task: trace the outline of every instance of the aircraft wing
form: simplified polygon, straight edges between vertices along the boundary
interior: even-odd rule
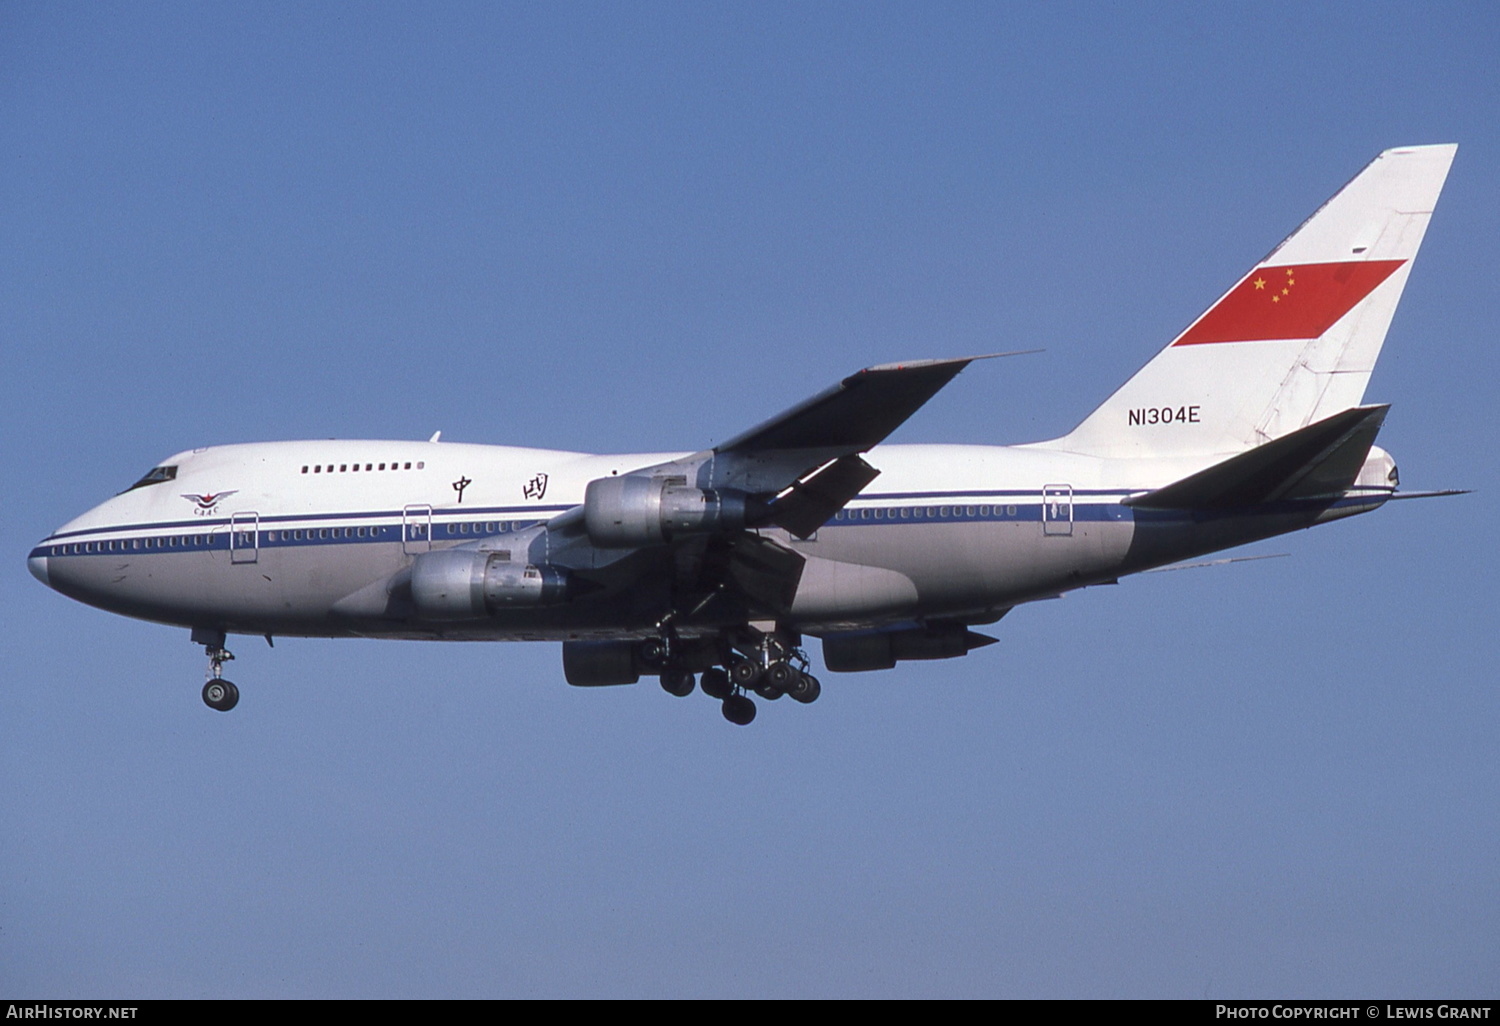
[[[970,363],[989,355],[885,364],[861,370],[803,402],[713,448],[669,463],[639,468],[621,477],[678,478],[681,484],[701,489],[726,489],[752,497],[751,526],[782,525],[802,538],[814,532],[880,473],[858,456],[879,444]],[[581,506],[552,520],[552,530],[567,533],[583,530],[585,515]]]
[[[715,447],[704,487],[733,488],[768,498],[787,491],[772,503],[764,522],[782,526],[802,538],[813,533],[880,473],[858,456],[878,445],[978,356],[888,364],[864,369],[771,419]]]
[[[839,450],[843,453],[863,452],[877,445],[974,360],[984,357],[966,357],[886,364],[864,369],[763,423],[715,447],[716,454],[753,453],[775,450]]]
[[[807,400],[717,446],[668,463],[650,466],[590,483],[584,504],[562,513],[547,525],[549,559],[593,578],[607,588],[618,588],[643,575],[670,576],[690,610],[717,596],[775,614],[790,605],[804,561],[800,555],[755,530],[777,525],[802,538],[810,536],[880,473],[860,457],[885,439],[978,356],[882,365],[861,370]]]

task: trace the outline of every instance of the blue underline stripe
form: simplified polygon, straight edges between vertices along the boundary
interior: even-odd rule
[[[148,554],[229,549],[229,535],[255,532],[261,548],[340,544],[459,541],[510,534],[538,525],[572,506],[549,507],[477,507],[471,510],[432,511],[432,532],[404,536],[403,526],[427,527],[427,513],[403,520],[402,511],[389,511],[267,516],[252,524],[221,519],[134,524],[68,532],[47,537],[32,550],[31,556]],[[1040,522],[1044,503],[958,503],[950,501],[907,506],[850,505],[821,527],[820,531],[859,526],[909,525],[989,522]],[[1241,516],[1250,511],[1136,510],[1116,502],[1077,502],[1071,502],[1071,517],[1052,518],[1052,523],[1192,519],[1196,516]],[[172,537],[203,536],[199,543],[55,554],[48,549],[96,542],[63,541],[88,536],[97,538],[129,532],[165,530]],[[1327,504],[1329,509],[1383,503],[1389,494],[1347,496]],[[369,536],[286,538],[291,531],[355,530],[363,526]],[[493,521],[507,520],[506,530],[449,533],[447,527],[487,520]],[[344,523],[324,528],[267,528],[265,524],[306,523],[332,524],[338,520]],[[1273,515],[1304,504],[1278,503],[1254,511]],[[971,497],[979,494],[1014,495],[1018,493],[950,492],[921,494]],[[948,514],[927,515],[927,509],[949,508]],[[972,507],[988,509],[986,514],[965,512]],[[273,541],[266,536],[273,532],[279,536]],[[1109,492],[1114,495],[1127,495],[1133,492]],[[871,516],[849,516],[868,511]],[[901,517],[902,508],[912,512]]]

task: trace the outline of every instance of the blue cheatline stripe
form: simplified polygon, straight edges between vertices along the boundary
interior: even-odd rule
[[[863,506],[843,509],[820,530],[850,527],[902,524],[997,522],[1040,522],[1043,518],[1043,504],[1035,501],[1035,493],[1028,493],[1033,501],[1026,503],[988,503],[966,502],[961,504],[937,502],[918,506]],[[1110,522],[1131,520],[1130,510],[1118,503],[1079,503],[1074,501],[1070,518],[1064,502],[1061,515],[1050,518],[1062,522]]]
[[[51,534],[45,541],[50,542],[68,538],[150,530],[166,530],[176,533],[190,533],[208,528],[231,525],[228,516],[187,520],[146,522],[85,529]],[[542,515],[548,518],[573,507],[568,505],[515,507],[433,508],[430,514],[435,518],[452,519],[456,522],[478,518],[512,519]],[[355,511],[335,513],[284,514],[260,516],[259,523],[329,522],[339,520],[362,520],[401,519],[405,516],[425,519],[428,513],[397,510]],[[246,510],[247,515],[255,511]]]
[[[231,534],[241,539],[235,549],[268,548],[372,543],[421,542],[428,540],[425,517],[422,524],[410,524],[410,533],[403,536],[403,524],[348,524],[330,527],[262,529],[255,533],[247,524],[233,531],[181,533],[124,539],[109,539],[57,543],[53,540],[45,541],[32,550],[31,556],[95,556],[150,555],[174,552],[224,551],[230,549]],[[473,529],[459,533],[457,521],[433,525],[432,541],[458,541],[497,537],[529,529],[545,522],[539,519],[520,520],[480,522],[465,520],[462,525]],[[346,520],[368,519],[357,515],[343,514]],[[326,521],[330,517],[308,518]]]
[[[901,500],[943,501],[966,500],[971,497],[980,498],[1007,498],[1011,501],[1035,501],[1039,493],[1038,489],[1019,490],[1013,489],[992,490],[957,490],[878,493],[862,493],[857,497],[862,500]],[[1077,496],[1114,496],[1123,497],[1141,492],[1146,489],[1092,489],[1070,488],[1070,494]],[[1070,487],[1060,482],[1061,487]]]
[[[261,518],[258,532],[244,522],[229,531],[229,520],[165,525],[139,524],[87,532],[70,532],[66,538],[94,535],[89,541],[62,541],[62,534],[42,542],[30,553],[34,556],[140,556],[173,552],[222,551],[230,549],[231,533],[236,537],[238,549],[426,541],[426,515],[405,525],[410,534],[403,536],[403,523],[368,524],[369,519],[392,519],[391,513],[345,513]],[[841,512],[822,529],[897,524],[912,526],[941,523],[1002,522],[1039,522],[1043,517],[1040,503],[936,505],[932,517],[926,514],[928,507],[863,506]],[[431,535],[432,542],[454,542],[499,537],[542,525],[546,519],[478,520],[439,519],[435,512]],[[1117,504],[1074,504],[1073,521],[1118,521],[1130,519],[1130,510]],[[162,526],[197,527],[198,531],[171,531],[164,534],[121,539],[103,537],[125,531],[150,530]],[[311,522],[324,526],[268,529],[266,523]],[[535,507],[526,511],[535,516]]]
[[[55,533],[44,540],[44,544],[69,538],[103,536],[140,531],[160,531],[187,534],[230,525],[230,517],[224,516],[115,525]],[[491,507],[433,507],[431,514],[435,522],[460,522],[481,519],[512,519],[541,516],[549,517],[575,507],[571,505],[495,506]],[[1035,504],[1038,494],[1036,490],[1022,492],[1014,490],[985,491],[952,490],[940,492],[886,493],[858,496],[860,502],[883,501],[905,497],[935,504],[959,502],[978,496],[1003,496]],[[404,509],[387,510],[265,515],[258,517],[261,525],[288,523],[388,520],[399,520],[408,515]],[[1096,491],[1074,490],[1073,495],[1125,496],[1133,493],[1127,490],[1106,490]],[[425,519],[427,513],[410,514]]]
[[[422,533],[403,536],[402,511],[364,512],[272,516],[259,518],[260,530],[204,530],[230,527],[230,519],[124,525],[53,535],[32,549],[31,556],[136,555],[230,549],[230,533],[247,538],[236,547],[242,549],[399,542],[428,540]],[[950,501],[890,506],[859,505],[842,510],[819,530],[898,524],[1040,522],[1043,518],[1043,503],[951,502],[953,495],[969,498],[978,492],[922,493],[950,497]],[[1191,521],[1195,519],[1295,512],[1318,506],[1334,509],[1382,504],[1389,495],[1348,496],[1330,503],[1280,502],[1243,510],[1204,511],[1132,509],[1115,502],[1072,503],[1071,516],[1052,517],[1057,522]],[[433,511],[431,541],[441,542],[491,538],[535,527],[570,506],[548,507],[479,507],[469,510]],[[168,530],[166,535],[121,539],[104,537],[126,532],[159,531],[165,528],[198,528],[194,530]],[[330,526],[285,528],[264,525],[309,522]],[[411,528],[426,528],[426,513],[408,522]],[[62,540],[86,535],[97,539],[84,542]],[[456,530],[461,524],[472,528],[464,534]],[[398,521],[372,524],[369,520]]]

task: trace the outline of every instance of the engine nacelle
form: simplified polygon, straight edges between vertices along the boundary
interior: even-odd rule
[[[746,525],[747,495],[733,490],[696,488],[670,483],[672,478],[625,476],[596,479],[587,485],[584,503],[585,524],[590,541],[601,548],[628,548],[660,544],[682,534],[702,534],[736,530]]]
[[[476,551],[468,549],[449,549],[420,554],[412,563],[411,589],[413,602],[419,617],[430,620],[458,620],[479,619],[507,608],[549,605],[563,601],[567,598],[568,580],[566,571],[552,566],[511,562],[509,553]]]
[[[604,641],[600,642],[564,642],[562,647],[565,678],[571,686],[606,686],[632,684],[638,681],[637,655],[638,643],[634,641]]]
[[[969,630],[964,625],[956,623],[942,623],[899,630],[872,630],[829,635],[822,638],[824,662],[831,672],[856,672],[893,668],[897,661],[951,658],[962,656],[974,649],[994,643],[996,639]]]

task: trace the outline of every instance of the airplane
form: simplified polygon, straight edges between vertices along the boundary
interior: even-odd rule
[[[803,640],[817,637],[828,672],[888,670],[902,661],[959,657],[997,640],[977,631],[1022,604],[1382,507],[1388,500],[1453,492],[1401,492],[1395,460],[1374,443],[1389,406],[1364,404],[1364,393],[1457,146],[1433,145],[1385,150],[1066,436],[1015,446],[880,444],[978,356],[872,366],[725,442],[696,452],[606,455],[430,441],[295,441],[201,447],[165,459],[127,489],[47,535],[28,555],[31,574],[65,596],[120,614],[187,628],[209,658],[202,698],[212,710],[232,710],[240,692],[223,674],[228,635],[561,641],[564,676],[572,686],[624,685],[652,675],[670,695],[709,694],[731,723],[746,725],[757,715],[752,695],[810,703],[822,693]]]

